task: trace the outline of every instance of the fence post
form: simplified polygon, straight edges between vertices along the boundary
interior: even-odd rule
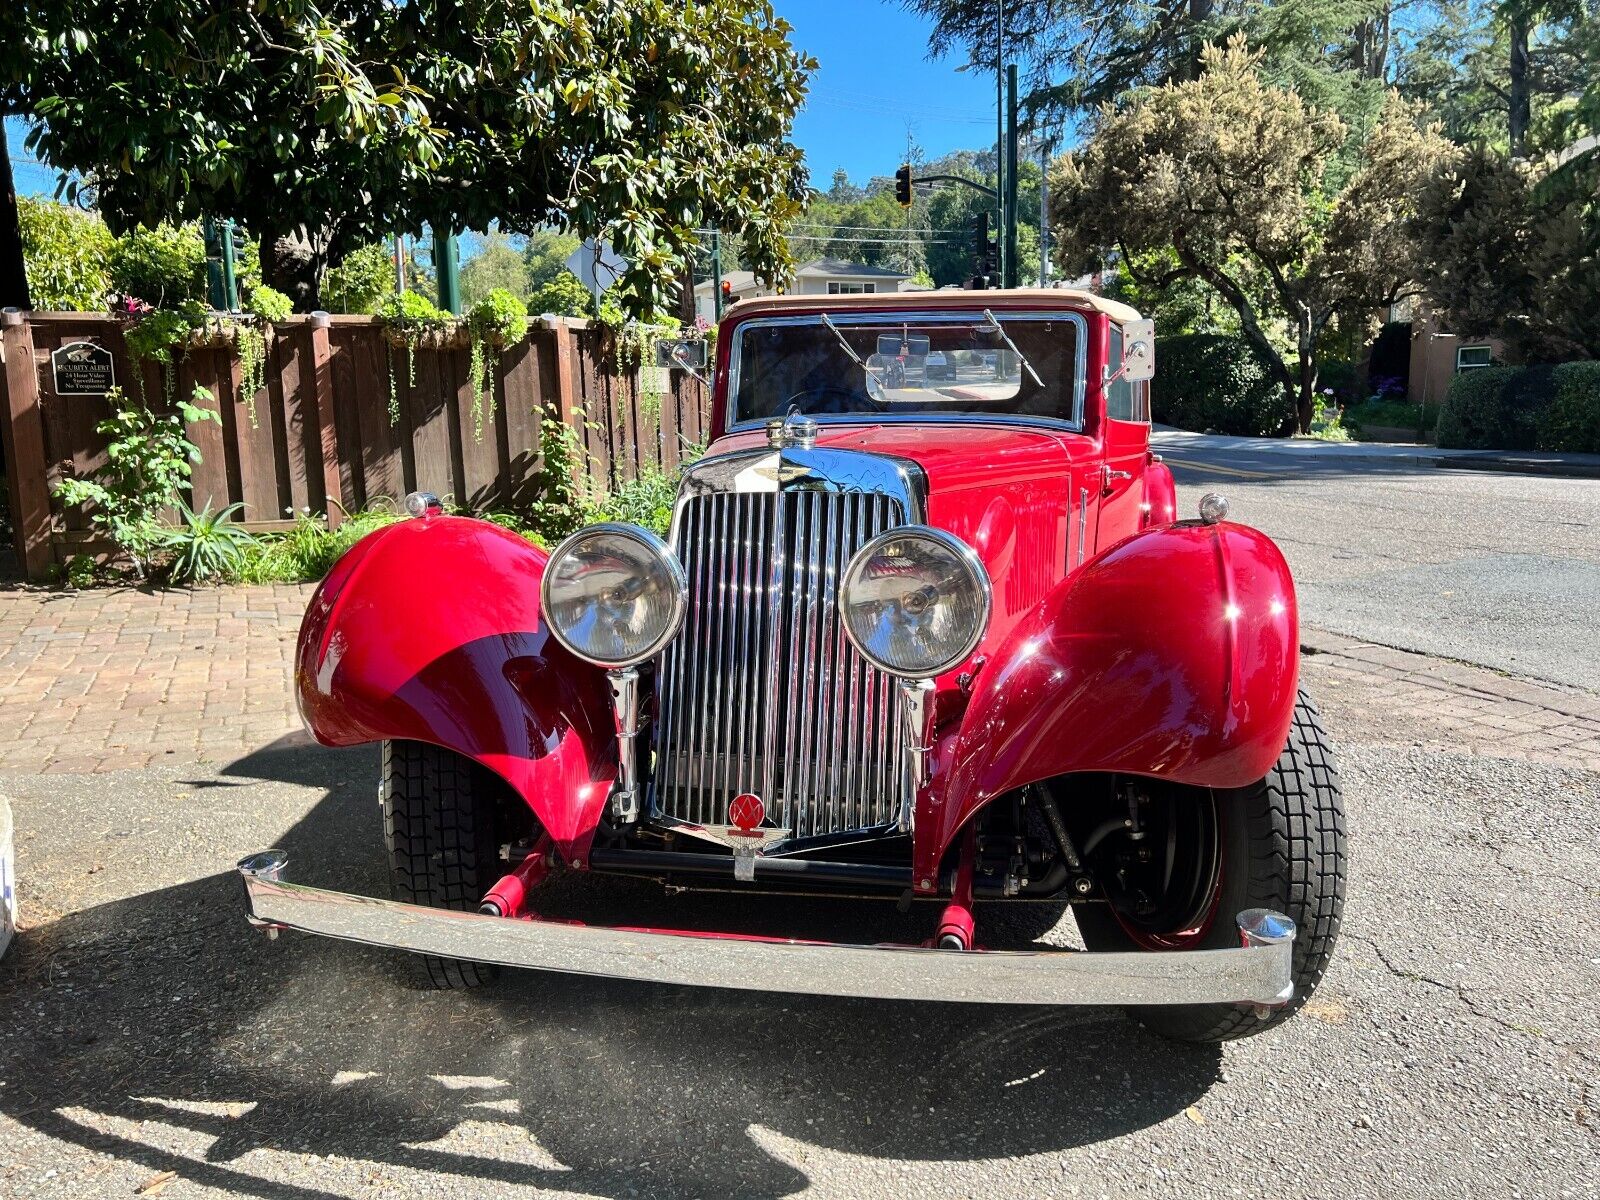
[[[333,408],[333,387],[329,333],[331,318],[327,312],[319,310],[310,314],[309,325],[312,349],[313,397],[316,409],[327,521],[330,529],[338,527],[344,516],[336,430]]]
[[[576,345],[572,328],[565,317],[556,317],[546,321],[553,333],[555,350],[556,404],[559,421],[571,434],[579,453],[572,465],[574,482],[581,487],[588,473],[589,464],[583,411],[579,402],[575,371]]]
[[[11,307],[0,313],[0,338],[3,342],[6,403],[3,415],[8,422],[5,442],[5,464],[16,549],[24,573],[31,580],[45,579],[52,563],[50,498],[48,493],[43,422],[31,329],[22,312]]]

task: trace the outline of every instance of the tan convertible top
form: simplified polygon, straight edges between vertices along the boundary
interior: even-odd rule
[[[894,292],[842,295],[811,295],[795,294],[744,299],[730,306],[726,314],[741,317],[769,312],[780,313],[797,310],[878,309],[904,310],[1028,306],[1043,308],[1079,308],[1100,312],[1120,323],[1141,319],[1139,312],[1130,306],[1083,290],[1043,288],[1020,288],[982,291],[953,290]]]

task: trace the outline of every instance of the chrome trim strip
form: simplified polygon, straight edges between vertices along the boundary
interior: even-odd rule
[[[900,1000],[1004,1004],[1075,1005],[1241,1003],[1274,1008],[1292,999],[1293,923],[1278,914],[1255,910],[1239,914],[1241,947],[1220,950],[1096,953],[1065,951],[958,952],[910,947],[757,940],[579,925],[430,908],[297,885],[282,880],[282,863],[256,873],[257,855],[240,863],[251,924],[271,930],[288,929],[362,944],[506,966],[683,986],[712,986],[754,991]]]
[[[1019,424],[1061,431],[1081,432],[1084,426],[1087,368],[1088,323],[1082,314],[1067,310],[1032,310],[1004,311],[1003,320],[1069,320],[1077,326],[1072,420],[969,412],[960,416],[929,413],[888,414],[872,413],[838,414],[806,414],[818,424],[845,423],[950,423]],[[830,314],[836,325],[877,324],[910,321],[920,323],[985,324],[980,309],[931,312],[927,310],[884,311],[864,310]],[[748,330],[774,326],[822,323],[817,315],[749,319],[738,324],[730,349],[726,396],[730,406],[736,402],[742,359],[743,334]],[[726,433],[765,427],[766,418],[740,418],[732,412]]]

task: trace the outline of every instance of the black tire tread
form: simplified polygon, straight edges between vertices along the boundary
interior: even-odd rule
[[[1342,922],[1347,874],[1346,825],[1338,774],[1326,734],[1312,699],[1301,689],[1284,750],[1269,774],[1252,786],[1216,795],[1246,832],[1244,888],[1231,894],[1228,913],[1219,912],[1211,946],[1237,945],[1230,917],[1246,908],[1260,907],[1282,912],[1296,921],[1297,933],[1293,950],[1294,998],[1261,1018],[1252,1007],[1240,1005],[1144,1006],[1129,1009],[1133,1017],[1161,1036],[1189,1042],[1219,1042],[1258,1034],[1289,1020],[1306,1002],[1324,977]],[[1131,949],[1133,945],[1109,913],[1097,910],[1078,913],[1080,929],[1091,950]]]
[[[492,799],[481,768],[463,757],[423,742],[389,741],[382,744],[384,838],[390,862],[391,896],[398,901],[460,911],[475,911],[498,868]],[[413,954],[407,956],[418,984],[439,989],[466,989],[486,985],[496,974],[492,966],[467,961]]]

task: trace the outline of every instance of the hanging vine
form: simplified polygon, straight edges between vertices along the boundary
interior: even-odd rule
[[[439,309],[420,293],[408,291],[387,296],[377,312],[386,329],[389,346],[389,371],[390,381],[389,414],[391,426],[399,425],[399,404],[392,350],[403,347],[407,352],[408,386],[415,389],[417,349],[424,344],[442,346],[453,332],[454,323],[449,313]]]
[[[505,289],[495,288],[468,312],[465,322],[471,345],[469,376],[473,396],[471,408],[475,438],[481,442],[486,421],[494,412],[493,380],[490,368],[492,360],[497,369],[500,352],[526,337],[528,311],[523,301]],[[487,406],[483,401],[487,393]]]

